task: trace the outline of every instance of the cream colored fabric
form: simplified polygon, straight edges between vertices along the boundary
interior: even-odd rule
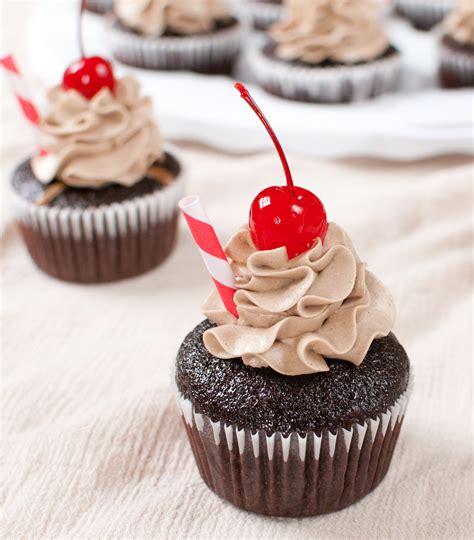
[[[274,24],[268,31],[277,44],[276,54],[281,58],[288,60],[301,60],[308,63],[315,64],[328,60],[350,64],[377,58],[388,48],[389,41],[381,22],[381,9],[379,4],[374,0],[285,0],[286,15],[282,21]]]
[[[312,249],[289,261],[285,247],[267,251],[257,251],[252,241],[248,226],[244,226],[233,235],[225,248],[226,253],[230,260],[238,289],[234,296],[239,314],[238,320],[227,311],[216,291],[211,293],[203,308],[203,313],[219,326],[206,331],[203,336],[204,344],[211,354],[224,359],[242,358],[245,364],[255,367],[270,367],[280,373],[293,376],[330,370],[324,358],[339,358],[359,365],[364,359],[374,338],[385,336],[392,330],[395,318],[395,309],[393,299],[386,287],[370,272],[366,270],[366,264],[361,261],[347,233],[337,223],[330,223],[323,245],[320,239]]]
[[[229,11],[226,0],[114,0],[114,12],[123,24],[148,36],[159,36],[167,29],[183,34],[192,34],[211,31],[213,29],[215,20],[224,18],[229,16]]]
[[[151,164],[161,156],[163,140],[153,117],[151,98],[141,95],[139,80],[133,77],[127,76],[116,81],[113,95],[108,88],[101,89],[90,101],[74,90],[65,91],[59,87],[54,88],[48,93],[52,109],[42,121],[42,129],[45,135],[47,149],[49,153],[45,156],[36,156],[32,161],[33,170],[40,181],[47,184],[57,177],[67,185],[79,187],[91,187],[96,188],[112,183],[130,186],[141,180],[147,172]]]
[[[308,189],[315,181],[330,216],[350,231],[360,254],[396,297],[398,314],[395,330],[411,357],[416,383],[399,444],[389,474],[380,487],[364,501],[335,515],[299,521],[266,519],[238,511],[212,494],[200,479],[170,390],[169,372],[182,337],[201,319],[200,306],[211,284],[188,231],[183,226],[176,252],[160,269],[140,278],[109,286],[86,287],[63,284],[43,276],[31,263],[14,227],[4,222],[2,263],[3,269],[3,379],[4,451],[3,490],[5,533],[12,538],[264,538],[321,538],[410,538],[471,538],[471,472],[472,268],[472,167],[452,160],[436,160],[415,166],[388,165],[359,162],[332,164],[289,156],[296,176]],[[254,195],[281,172],[274,153],[242,159],[202,151],[188,151],[185,155],[192,164],[190,192],[200,192],[222,241],[239,226]],[[20,136],[8,153],[8,165],[25,152]],[[226,189],[216,192],[216,178],[226,178]]]
[[[472,539],[472,341],[473,271],[472,164],[460,159],[436,159],[410,166],[361,160],[331,163],[301,158],[293,154],[289,158],[299,183],[316,190],[326,206],[329,217],[349,230],[359,253],[392,292],[398,305],[395,331],[410,353],[415,377],[414,391],[389,473],[377,490],[363,501],[336,514],[315,519],[297,520],[267,519],[239,511],[212,494],[200,479],[169,387],[169,372],[177,347],[188,330],[201,320],[200,308],[211,284],[188,232],[183,225],[176,252],[160,269],[140,278],[113,285],[88,287],[63,284],[43,276],[31,263],[15,228],[11,225],[9,201],[3,196],[1,213],[2,407],[1,537],[12,539],[217,539],[256,538],[276,540],[312,539]],[[273,152],[244,159],[201,150],[188,150],[184,155],[192,164],[189,192],[199,192],[223,242],[241,225],[254,194],[282,176],[279,163]],[[17,104],[6,90],[1,101],[1,191],[4,196],[9,170],[32,148],[35,140],[18,116]],[[9,10],[8,19],[15,32],[7,50],[18,44],[18,63],[29,73],[29,58],[20,51],[24,37]],[[21,10],[27,2],[13,2]]]

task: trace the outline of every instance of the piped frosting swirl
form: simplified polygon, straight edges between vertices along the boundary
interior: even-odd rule
[[[465,44],[474,45],[474,3],[470,0],[459,0],[457,8],[445,19],[445,26],[446,32],[458,42]]]
[[[318,64],[327,60],[349,64],[376,59],[386,51],[389,45],[388,38],[380,22],[380,6],[373,0],[285,0],[286,15],[284,19],[271,27],[270,35],[276,44],[276,55],[285,60],[297,60],[312,64]]]
[[[129,187],[141,180],[146,174],[151,164],[162,156],[162,138],[152,116],[152,104],[150,98],[141,96],[139,82],[131,77],[124,77],[116,82],[114,95],[108,88],[101,89],[92,99],[88,100],[75,90],[66,91],[60,87],[53,88],[48,95],[52,105],[52,111],[42,122],[41,128],[46,136],[48,155],[33,158],[32,166],[35,176],[43,183],[48,183],[55,179],[59,179],[68,186],[99,188],[112,182]]]
[[[226,311],[217,293],[211,293],[203,308],[204,314],[217,326],[206,331],[203,340],[210,353],[222,359],[241,358],[246,365],[257,367],[269,367],[288,376],[328,371],[325,358],[346,360],[356,365],[362,362],[373,340],[386,335],[391,331],[395,318],[395,309],[392,297],[382,283],[361,262],[347,234],[336,224],[330,223],[324,245],[320,241],[309,251],[289,262],[285,248],[258,252],[252,243],[248,228],[244,227],[233,236],[226,247],[226,253],[231,261],[238,289],[234,297],[239,314],[238,320]]]
[[[214,29],[215,21],[229,17],[229,11],[226,0],[114,0],[114,11],[119,20],[127,27],[135,30],[146,36],[160,36],[167,30],[183,35],[209,32]]]

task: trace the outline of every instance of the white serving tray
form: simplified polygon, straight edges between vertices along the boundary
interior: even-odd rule
[[[286,148],[312,156],[331,157],[368,156],[398,160],[411,160],[452,153],[473,153],[473,93],[470,89],[446,91],[436,87],[436,54],[437,32],[423,33],[412,29],[406,22],[393,18],[387,22],[393,43],[403,52],[404,70],[400,91],[371,101],[347,105],[302,104],[275,98],[250,84],[254,96],[266,113]],[[271,143],[253,114],[239,98],[230,78],[205,76],[189,73],[147,71],[116,65],[117,74],[132,73],[141,80],[144,92],[152,96],[158,121],[166,137],[176,140],[193,140],[230,152],[249,152],[269,148]],[[48,86],[58,82],[66,66],[78,57],[77,32],[77,2],[68,0],[61,2],[42,2],[34,6],[28,25],[27,39],[36,77]],[[85,14],[84,27],[86,53],[109,55],[106,26],[103,17]],[[238,70],[238,77],[251,82],[244,56]],[[254,34],[245,39],[247,47],[254,46],[261,38]]]

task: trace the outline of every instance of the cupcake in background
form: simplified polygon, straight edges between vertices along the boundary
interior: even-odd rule
[[[184,179],[181,164],[165,145],[153,118],[151,100],[141,95],[139,84],[132,76],[115,80],[109,63],[97,57],[83,59],[67,70],[62,84],[52,89],[49,94],[51,111],[41,122],[41,129],[45,136],[45,145],[41,154],[20,164],[14,172],[12,180],[13,195],[18,211],[18,223],[29,252],[36,265],[49,275],[63,280],[81,283],[109,282],[138,275],[155,267],[169,255],[175,243],[177,222],[177,203],[183,192]]]
[[[370,98],[395,89],[400,71],[400,53],[391,45],[381,22],[381,4],[374,0],[284,0],[285,14],[282,20],[269,28],[269,40],[264,46],[250,51],[249,62],[258,83],[271,93],[281,97],[299,101],[333,103],[351,102]]]
[[[395,316],[394,302],[387,288],[369,271],[359,257],[347,233],[338,224],[328,223],[324,206],[314,194],[294,184],[286,159],[273,131],[266,122],[284,165],[288,185],[267,187],[252,202],[249,222],[234,234],[223,253],[197,197],[187,197],[179,203],[206,262],[214,254],[209,269],[217,287],[202,308],[206,319],[188,334],[178,351],[175,378],[184,424],[201,475],[207,486],[222,498],[246,510],[271,516],[306,517],[337,511],[363,498],[380,484],[388,470],[402,424],[409,395],[410,365],[406,352],[392,332]],[[263,120],[261,112],[241,84],[241,93]]]
[[[453,7],[455,0],[395,0],[396,11],[411,22],[414,27],[420,30],[427,31],[431,29],[442,21],[447,14]]]
[[[112,53],[117,60],[136,67],[160,70],[185,70],[208,74],[230,74],[239,53],[241,34],[241,24],[231,14],[226,0],[184,0],[114,0],[114,18],[110,30]]]
[[[241,7],[243,13],[250,18],[250,20],[254,28],[258,30],[265,30],[280,19],[282,15],[282,0],[242,0],[237,0],[237,4]]]
[[[113,0],[86,0],[86,10],[99,14],[103,14],[107,13],[111,11],[113,7]]]
[[[470,0],[459,0],[456,9],[445,19],[444,26],[444,33],[441,39],[440,48],[440,78],[442,85],[448,88],[465,87],[470,87],[474,86],[474,3]]]

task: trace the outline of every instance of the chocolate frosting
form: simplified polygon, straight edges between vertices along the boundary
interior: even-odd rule
[[[203,313],[217,326],[206,331],[203,338],[205,346],[212,355],[222,359],[241,358],[245,364],[254,367],[270,367],[284,375],[298,375],[328,371],[325,358],[346,360],[356,365],[362,363],[373,340],[388,335],[394,324],[395,312],[393,299],[382,283],[366,269],[366,265],[361,262],[347,234],[336,224],[330,223],[324,244],[319,240],[311,250],[289,262],[285,247],[269,251],[257,251],[251,240],[249,229],[245,226],[233,236],[226,248],[226,253],[231,261],[238,289],[234,297],[239,314],[238,320],[226,311],[217,293],[213,292],[204,304]]]
[[[461,43],[470,44],[474,44],[474,3],[470,0],[459,0],[457,8],[446,18],[445,25],[447,33],[457,41]]]
[[[55,179],[59,179],[68,186],[98,188],[111,183],[130,186],[142,180],[152,163],[162,156],[162,138],[152,116],[152,106],[150,98],[141,96],[138,81],[131,77],[124,77],[116,82],[114,94],[107,88],[101,89],[92,99],[88,100],[75,90],[64,91],[60,86],[50,91],[49,96],[52,106],[52,111],[43,121],[41,127],[46,136],[48,155],[33,158],[32,165],[35,176],[43,183],[48,183]]]
[[[114,10],[117,17],[124,25],[137,31],[147,36],[160,36],[167,30],[186,35],[212,31],[216,20],[228,17],[229,13],[226,0],[114,0]]]
[[[276,55],[285,60],[298,60],[312,64],[318,64],[327,60],[349,64],[372,60],[382,55],[389,46],[388,38],[380,22],[380,6],[373,0],[285,0],[286,17],[271,27],[270,35],[277,44]]]

